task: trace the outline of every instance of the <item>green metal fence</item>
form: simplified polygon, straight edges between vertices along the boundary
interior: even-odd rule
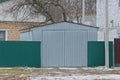
[[[97,66],[104,66],[105,64],[105,49],[104,42],[93,41],[89,41],[88,44],[88,66],[91,66],[89,67],[94,66],[92,67]],[[110,66],[113,66],[113,42],[109,42],[109,60]]]
[[[0,0],[0,4],[2,2],[8,1],[10,0]]]
[[[40,51],[41,53],[40,48],[40,42],[23,41],[22,41],[0,41],[0,67],[10,67],[23,66],[38,67],[40,67],[41,64],[40,61],[41,63],[40,58]]]

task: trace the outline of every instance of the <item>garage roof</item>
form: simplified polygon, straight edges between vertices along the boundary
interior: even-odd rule
[[[91,26],[92,25],[87,25],[79,23],[69,22],[58,22],[54,23],[44,24],[43,23],[38,26],[32,26],[28,28],[20,30],[22,32],[27,31],[25,30],[30,31],[30,29],[34,28],[43,27],[48,27],[52,25],[56,25],[57,23],[57,25],[63,23],[68,23],[72,24],[79,25],[87,27],[99,29],[99,27]]]

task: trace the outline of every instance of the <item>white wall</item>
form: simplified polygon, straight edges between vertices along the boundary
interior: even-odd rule
[[[109,30],[109,41],[114,41],[114,38],[118,38],[117,30],[115,29],[111,29],[113,30]],[[99,30],[98,33],[98,41],[104,41],[104,31],[103,30]]]
[[[112,26],[111,21],[113,20],[115,26],[115,22],[117,25],[120,21],[120,13],[119,0],[108,0],[108,12],[109,10],[108,14],[109,20],[108,18],[109,28],[113,27]],[[96,25],[104,30],[103,28],[105,27],[105,23],[104,25],[105,21],[104,22],[105,19],[105,14],[104,16],[105,12],[105,8],[104,10],[105,6],[104,4],[105,0],[97,0],[97,12],[96,21]],[[109,40],[115,40],[113,39],[118,37],[118,33],[117,35],[118,32],[117,29],[111,29],[113,30],[109,29]],[[100,40],[104,40],[104,31],[101,31],[101,29],[98,33],[98,38],[99,42]]]

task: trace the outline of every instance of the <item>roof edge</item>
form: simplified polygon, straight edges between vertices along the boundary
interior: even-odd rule
[[[99,27],[88,25],[80,23],[76,23],[67,21],[62,21],[60,22],[56,22],[52,23],[44,24],[44,22],[39,25],[30,27],[29,28],[21,29],[20,31],[33,28],[42,27],[48,25],[56,24],[61,23],[65,23],[63,22],[70,23],[78,25],[81,25],[89,27],[91,27],[99,29]]]

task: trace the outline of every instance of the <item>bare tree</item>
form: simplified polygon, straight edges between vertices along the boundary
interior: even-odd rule
[[[96,0],[86,0],[85,3],[86,7],[85,10],[85,14],[89,15],[93,14],[94,16],[96,13]]]
[[[58,22],[59,21],[66,21],[67,18],[66,17],[65,9],[64,9],[62,5],[61,5],[59,0],[16,0],[14,5],[9,9],[6,11],[9,12],[13,13],[13,15],[16,19],[20,19],[21,18],[22,20],[27,19],[29,19],[29,17],[33,17],[37,16],[36,17],[42,14],[42,15],[46,16],[46,21]],[[18,16],[19,14],[19,18]],[[23,13],[20,13],[21,12]]]
[[[13,13],[13,16],[17,18],[15,19],[22,19],[20,20],[29,19],[31,17],[37,17],[41,15],[41,14],[45,16],[46,16],[46,20],[45,22],[51,21],[53,22],[68,21],[78,21],[76,22],[81,23],[82,15],[82,0],[15,0],[14,2],[15,4],[6,11]],[[85,14],[89,14],[89,13],[91,14],[92,12],[92,14],[96,12],[95,3],[96,3],[95,1],[97,0],[86,0],[86,7],[85,11],[86,10]],[[94,6],[93,4],[94,2]],[[19,14],[19,18],[18,16]],[[20,13],[21,12],[23,13]]]

